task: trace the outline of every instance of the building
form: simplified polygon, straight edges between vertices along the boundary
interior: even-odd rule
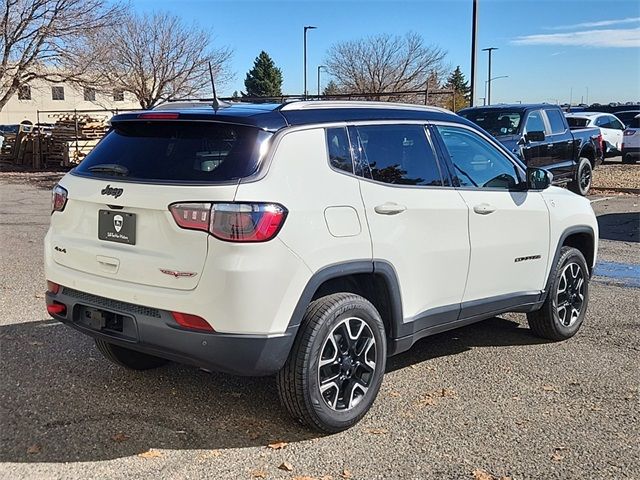
[[[38,120],[38,112],[46,111],[67,112],[75,110],[126,110],[140,108],[139,102],[130,94],[120,91],[113,91],[109,95],[91,88],[84,88],[69,84],[59,83],[53,83],[35,80],[23,86],[8,102],[0,112],[0,125],[18,124],[24,121],[28,121],[34,124],[38,122],[43,123],[55,123],[56,113],[40,113]]]

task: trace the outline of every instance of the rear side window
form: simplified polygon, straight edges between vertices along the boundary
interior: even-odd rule
[[[214,183],[234,180],[249,176],[257,171],[260,159],[261,145],[272,135],[253,127],[220,123],[156,122],[123,122],[115,125],[112,129],[75,170],[79,174],[98,177],[114,177],[144,181]]]
[[[353,173],[353,167],[349,141],[346,128],[331,128],[326,130],[327,146],[329,156],[330,164],[335,168],[349,173]]]
[[[571,117],[567,117],[567,121],[570,127],[585,127],[589,124],[589,119],[585,118]]]
[[[546,112],[551,128],[553,134],[564,133],[566,129],[565,124],[563,118],[564,115],[559,110],[553,109],[549,109],[551,110],[546,110]]]
[[[378,125],[374,126],[356,126],[361,146],[370,168],[372,179],[389,184],[406,185],[439,186],[443,185],[441,176],[433,150],[427,139],[424,127],[420,125]]]

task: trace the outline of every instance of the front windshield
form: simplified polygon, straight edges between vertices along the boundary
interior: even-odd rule
[[[471,110],[466,112],[460,112],[460,115],[468,119],[494,136],[509,135],[517,134],[522,117],[522,112],[485,110]]]

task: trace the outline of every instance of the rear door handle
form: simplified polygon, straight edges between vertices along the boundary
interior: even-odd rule
[[[379,214],[386,215],[395,215],[403,212],[406,210],[406,206],[394,203],[395,202],[387,202],[383,204],[374,207],[374,211]]]
[[[485,203],[480,203],[482,204],[475,205],[473,208],[474,212],[481,215],[486,215],[494,212],[496,209],[495,207],[489,204]]]

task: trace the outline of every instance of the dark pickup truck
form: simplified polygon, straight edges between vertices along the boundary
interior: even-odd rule
[[[558,106],[546,104],[513,104],[466,108],[457,113],[473,122],[488,132],[524,162],[528,166],[548,169],[553,175],[555,184],[568,184],[573,191],[585,196],[591,187],[592,170],[602,162],[601,134],[598,128],[583,128],[570,130],[563,112]]]

